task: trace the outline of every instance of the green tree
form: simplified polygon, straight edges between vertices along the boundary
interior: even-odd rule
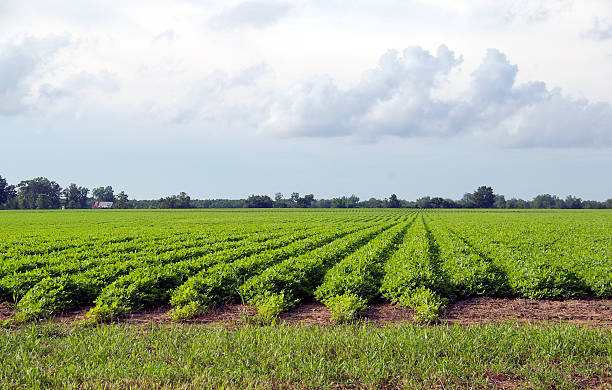
[[[578,198],[571,195],[568,195],[565,200],[564,203],[565,208],[572,209],[582,209],[583,207],[583,202],[581,198]]]
[[[495,208],[502,209],[506,207],[506,201],[504,195],[495,195],[494,198],[494,202],[493,207]]]
[[[91,191],[93,196],[96,201],[111,202],[115,202],[115,198],[114,193],[112,186],[108,186],[104,187],[101,187],[95,188]]]
[[[84,187],[80,187],[73,183],[72,182],[69,186],[62,191],[63,198],[65,207],[69,209],[82,209],[87,207],[87,197],[90,190]]]
[[[36,209],[42,210],[51,208],[51,203],[47,195],[45,194],[38,194],[37,198],[35,203]]]
[[[389,198],[388,203],[388,207],[391,208],[399,208],[400,206],[400,202],[397,197],[396,194],[392,194]]]
[[[522,199],[511,198],[511,199],[506,201],[506,208],[513,209],[523,209],[530,208],[530,206],[529,202]]]
[[[16,198],[16,191],[14,185],[8,185],[7,181],[0,175],[0,207],[7,207],[12,200]]]
[[[538,195],[532,200],[531,205],[532,208],[546,209],[555,208],[563,201],[556,196],[557,195],[543,194]]]
[[[174,195],[159,199],[156,206],[157,208],[170,209],[185,209],[191,207],[191,200],[189,196],[184,192],[182,192],[178,195]]]
[[[294,192],[291,194],[290,201],[290,207],[298,207],[298,201],[300,197],[298,192]]]
[[[123,191],[122,191],[116,196],[115,201],[115,205],[114,203],[113,207],[119,209],[126,209],[131,208],[131,203],[129,202],[128,195]]]
[[[247,208],[269,208],[273,207],[274,203],[270,197],[266,195],[250,195],[245,201],[244,206]]]
[[[360,202],[360,206],[366,208],[381,208],[388,207],[388,204],[385,199],[385,201],[372,197],[367,200]]]
[[[476,208],[490,208],[493,206],[495,199],[492,187],[480,186],[474,193],[474,202]]]
[[[55,182],[43,177],[39,177],[34,179],[22,181],[17,185],[18,192],[17,197],[19,207],[23,209],[36,209],[59,208],[60,206],[61,187]]]
[[[274,207],[277,208],[286,208],[287,206],[286,200],[284,199],[282,193],[278,192],[275,194],[274,201]]]
[[[297,207],[303,208],[307,208],[311,207],[311,206],[314,201],[314,196],[313,194],[309,194],[302,197],[298,197],[297,202]]]
[[[176,208],[186,209],[191,207],[190,203],[191,201],[190,196],[189,196],[184,192],[180,192],[178,196],[177,197],[176,204]]]
[[[459,205],[463,208],[472,208],[476,207],[475,197],[473,193],[465,193],[462,198],[459,202]]]

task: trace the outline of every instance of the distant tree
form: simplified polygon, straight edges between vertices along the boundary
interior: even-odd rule
[[[356,207],[358,202],[359,202],[359,198],[355,195],[351,195],[350,197],[343,196],[338,198],[335,198],[331,199],[331,207],[334,208],[352,208]]]
[[[191,207],[196,208],[244,208],[245,199],[203,199],[205,200],[197,199],[191,199],[190,202]],[[134,201],[136,208],[140,207],[139,204],[145,201]]]
[[[504,195],[496,195],[495,194],[494,199],[493,207],[498,209],[502,209],[506,207],[506,201]]]
[[[605,203],[596,201],[587,200],[583,202],[583,208],[586,209],[601,209],[605,208]]]
[[[104,187],[100,187],[92,189],[92,194],[95,200],[97,201],[110,202],[114,202],[115,200],[114,192],[112,186],[108,186]]]
[[[532,200],[531,205],[532,208],[544,209],[548,209],[558,207],[561,201],[557,196],[548,194],[539,194]]]
[[[575,197],[571,195],[568,195],[564,201],[564,204],[565,208],[572,209],[582,209],[583,207],[583,203],[582,199]]]
[[[278,192],[275,194],[274,201],[274,206],[272,207],[279,208],[285,208],[288,206],[287,202],[283,197],[282,193]]]
[[[17,195],[15,188],[16,187],[12,185],[8,185],[7,181],[0,175],[0,207],[6,208],[10,208],[9,205],[16,197]]]
[[[331,207],[334,208],[347,208],[348,206],[348,202],[346,196],[342,196],[344,197],[332,198],[331,201]]]
[[[506,201],[506,206],[504,207],[511,209],[523,209],[530,208],[530,203],[522,199],[511,198],[511,199]]]
[[[308,194],[303,197],[298,197],[297,202],[297,207],[302,208],[307,208],[311,207],[311,206],[314,201],[314,195],[312,194]]]
[[[90,190],[84,187],[78,187],[76,184],[72,183],[62,191],[64,206],[69,209],[82,209],[87,207],[87,196]]]
[[[17,185],[17,198],[19,207],[23,209],[41,209],[60,208],[60,203],[61,187],[55,182],[43,177],[39,177],[34,179],[22,181]]]
[[[3,204],[8,201],[8,195],[7,191],[8,185],[7,181],[0,174],[0,205]]]
[[[474,193],[474,202],[476,208],[491,208],[493,205],[495,200],[493,190],[491,187],[484,186],[480,186]]]
[[[439,197],[432,197],[430,201],[430,207],[433,208],[444,208],[445,204],[445,200],[443,198]]]
[[[401,208],[417,208],[416,201],[414,201],[400,200]]]
[[[191,202],[190,196],[189,196],[184,192],[180,192],[177,198],[177,208],[181,208],[185,209],[186,208],[190,208],[190,200]]]
[[[125,209],[132,208],[132,205],[128,198],[128,195],[123,191],[121,191],[116,197],[114,206],[113,207],[117,209]]]
[[[318,199],[320,200],[315,200],[312,205],[312,207],[317,208],[329,208],[333,207],[332,204],[332,200],[328,199]]]
[[[293,192],[291,195],[290,199],[290,203],[291,207],[298,207],[298,202],[300,197],[298,192]]]
[[[426,208],[432,208],[432,206],[431,197],[427,196],[426,196],[416,200],[416,207],[425,209]]]
[[[369,199],[364,201],[359,202],[359,207],[368,208],[383,208],[388,207],[388,202],[384,200],[377,199],[373,197]]]
[[[353,194],[351,196],[347,198],[347,204],[349,208],[353,208],[356,207],[358,202],[359,202],[360,198]]]
[[[388,203],[388,207],[391,208],[398,208],[400,207],[400,203],[398,199],[396,194],[392,194],[389,198]]]
[[[184,192],[182,192],[178,195],[174,195],[163,198],[160,198],[157,202],[157,208],[170,209],[185,209],[191,207],[191,200],[189,196]]]
[[[473,193],[465,193],[462,198],[458,203],[459,203],[460,207],[465,208],[472,208],[476,207],[475,197]]]
[[[251,195],[245,200],[244,204],[246,208],[269,208],[273,207],[274,203],[270,197],[266,195]]]

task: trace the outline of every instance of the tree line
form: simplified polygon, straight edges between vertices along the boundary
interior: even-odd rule
[[[245,199],[192,199],[184,192],[154,200],[143,200],[129,199],[124,190],[116,194],[111,186],[102,186],[90,190],[72,183],[64,189],[56,182],[40,176],[30,180],[24,180],[15,185],[9,185],[4,177],[0,176],[0,209],[82,209],[91,208],[96,201],[113,202],[113,208],[122,209],[146,209],[150,208],[169,209],[208,208],[487,208],[510,209],[612,209],[612,198],[604,201],[583,200],[569,194],[564,200],[555,195],[545,194],[538,195],[531,200],[513,198],[506,200],[504,195],[496,194],[490,186],[480,186],[475,191],[467,193],[459,200],[426,196],[413,201],[399,199],[395,193],[384,199],[371,198],[367,200],[361,200],[355,195],[345,196],[328,199],[315,199],[314,194],[301,195],[294,191],[288,198],[278,191],[273,198],[267,195],[251,195]]]

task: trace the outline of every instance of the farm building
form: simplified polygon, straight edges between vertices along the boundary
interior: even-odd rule
[[[93,209],[111,209],[113,205],[113,202],[109,202],[97,201],[93,204]]]

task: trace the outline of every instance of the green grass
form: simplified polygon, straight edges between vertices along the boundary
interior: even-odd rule
[[[454,388],[488,388],[503,380],[520,388],[551,389],[609,386],[612,375],[612,331],[567,325],[541,325],[493,324],[470,327],[397,325],[380,327],[360,323],[351,325],[323,327],[265,326],[245,325],[232,330],[222,327],[213,328],[200,325],[150,326],[140,327],[125,324],[105,325],[91,328],[53,324],[30,324],[11,329],[0,329],[0,387],[4,389],[47,388],[102,388],[106,389],[149,388],[246,388],[258,389],[281,388]]]

